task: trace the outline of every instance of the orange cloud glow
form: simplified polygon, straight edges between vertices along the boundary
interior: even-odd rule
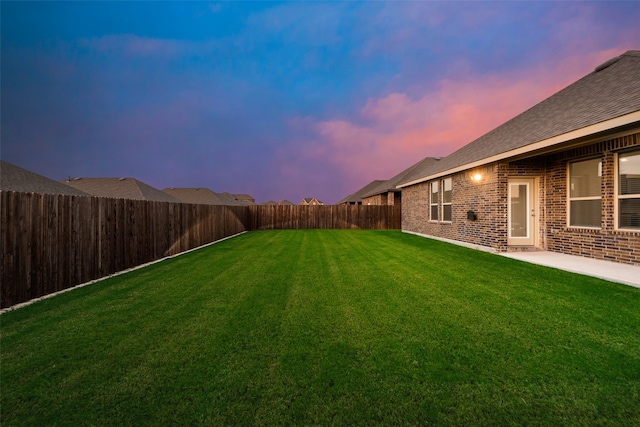
[[[310,158],[328,157],[345,175],[350,182],[364,183],[374,179],[387,179],[426,156],[446,156],[531,107],[590,72],[597,65],[625,51],[625,49],[613,49],[584,56],[571,56],[532,69],[512,71],[506,74],[484,75],[476,76],[471,74],[459,81],[442,79],[431,92],[419,94],[393,93],[379,99],[369,99],[361,109],[358,121],[334,120],[313,123],[322,140],[306,145],[302,154]]]

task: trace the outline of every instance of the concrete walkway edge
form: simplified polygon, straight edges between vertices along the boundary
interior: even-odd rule
[[[594,277],[639,288],[640,288],[640,266],[636,266],[614,262],[552,252],[546,251],[538,251],[536,252],[518,252],[500,253],[499,255],[514,259],[559,269],[575,273]]]
[[[420,233],[402,230],[404,233],[417,235],[418,236],[492,253],[514,259],[558,269],[570,272],[594,277],[639,288],[640,288],[640,266],[635,266],[626,264],[546,251],[522,252],[512,252],[500,253],[490,247],[453,240],[452,239],[440,238]]]

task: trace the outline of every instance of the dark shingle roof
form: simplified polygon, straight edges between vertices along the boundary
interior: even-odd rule
[[[406,176],[399,185],[404,186],[422,181],[430,176],[434,177],[455,170],[462,170],[467,165],[472,168],[474,163],[497,156],[509,157],[511,151],[521,149],[526,151],[528,146],[581,129],[640,111],[640,51],[629,51],[605,63],[589,74],[531,108],[458,150],[426,170],[416,171]],[[638,120],[632,117],[631,121]]]
[[[246,198],[242,199],[238,199],[238,195],[229,193],[227,191],[223,193],[215,193],[225,202],[224,205],[239,206],[246,206],[254,204]],[[250,196],[248,197],[253,199]]]
[[[232,206],[246,206],[251,204],[250,202],[243,200],[238,200],[235,195],[228,193],[217,193],[207,188],[167,188],[162,191],[186,203],[197,204],[219,205]]]
[[[38,174],[29,171],[4,161],[0,161],[0,190],[44,194],[56,194],[71,195],[90,196],[89,194]]]
[[[382,182],[362,195],[362,198],[370,197],[379,194],[388,192],[396,189],[397,185],[405,181],[407,177],[428,170],[436,164],[441,158],[430,157],[426,157],[398,174],[390,179]]]
[[[248,202],[249,204],[253,204],[255,203],[255,199],[251,196],[247,194],[233,194],[233,196],[236,200],[241,201]]]
[[[377,187],[386,182],[385,180],[374,180],[352,194],[348,195],[336,204],[351,203],[357,203],[362,202],[362,196]]]
[[[169,202],[180,202],[180,200],[134,178],[70,178],[72,179],[63,181],[63,183],[70,186],[90,194],[98,197],[156,201]]]

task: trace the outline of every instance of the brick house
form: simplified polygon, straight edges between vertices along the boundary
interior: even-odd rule
[[[455,242],[489,248],[498,252],[541,249],[640,266],[640,51],[629,51],[599,66],[591,73],[528,110],[430,166],[410,173],[399,186],[402,190],[402,227],[404,231]]]

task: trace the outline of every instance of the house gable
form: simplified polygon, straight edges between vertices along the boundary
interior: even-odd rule
[[[306,205],[313,206],[320,205],[324,205],[324,203],[320,201],[315,198],[305,198],[298,204],[301,205]]]

